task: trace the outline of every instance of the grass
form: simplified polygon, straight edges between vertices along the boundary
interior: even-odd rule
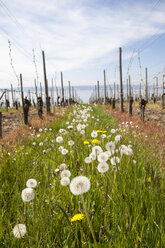
[[[50,129],[43,129],[39,138],[32,128],[31,132],[32,136],[22,145],[15,150],[7,151],[4,150],[1,155],[0,182],[0,209],[1,213],[0,224],[0,247],[62,247],[66,248],[75,247],[96,247],[88,223],[84,210],[83,204],[85,204],[87,209],[88,215],[93,227],[98,247],[138,247],[153,248],[160,247],[164,247],[165,243],[163,224],[163,192],[164,184],[161,160],[153,150],[138,138],[138,132],[135,126],[131,131],[127,131],[127,125],[120,128],[118,125],[117,120],[107,115],[101,107],[96,106],[91,109],[88,120],[85,134],[80,134],[76,127],[81,117],[82,113],[76,114],[73,109],[68,110],[64,116],[50,125]],[[111,164],[110,160],[108,161],[109,169],[106,173],[102,174],[96,169],[98,161],[94,160],[91,164],[84,164],[84,159],[89,155],[94,144],[92,144],[91,131],[98,130],[106,130],[106,138],[101,138],[102,133],[99,133],[97,138],[100,142],[101,147],[105,152],[105,144],[109,141],[114,141],[116,134],[121,134],[122,138],[120,142],[115,145],[117,150],[121,144],[132,145],[133,156],[121,155],[116,149],[114,154],[122,160],[115,169]],[[83,175],[90,179],[91,187],[89,191],[83,195],[84,203],[81,196],[76,196],[72,194],[68,186],[61,186],[60,181],[60,173],[56,170],[62,163],[66,163],[71,173],[71,179],[78,175]],[[30,178],[35,178],[39,185],[34,189],[35,197],[33,201],[27,203],[27,211],[26,204],[22,201],[21,194],[22,190],[26,187],[26,181]],[[15,238],[12,232],[13,228],[17,223],[26,224],[27,228],[27,234],[21,239]],[[78,213],[84,213],[84,219],[76,222],[71,222],[71,218]],[[64,134],[59,134],[59,129],[67,129],[67,126],[72,124],[75,127]],[[64,157],[59,150],[60,145],[64,146],[69,151]],[[56,141],[56,137],[60,135],[65,140],[59,145]],[[67,144],[68,140],[72,140],[76,143],[72,147]],[[85,139],[90,142],[90,146],[82,144]],[[113,128],[117,129],[115,133],[110,133]]]

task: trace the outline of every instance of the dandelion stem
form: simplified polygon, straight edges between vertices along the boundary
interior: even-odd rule
[[[84,200],[83,195],[81,195],[83,206],[85,213],[89,226],[91,232],[94,242],[96,248],[98,247],[97,244],[96,239],[92,225],[92,224],[89,218],[86,206]]]
[[[25,202],[25,217],[26,227],[28,225],[27,216],[27,202]]]

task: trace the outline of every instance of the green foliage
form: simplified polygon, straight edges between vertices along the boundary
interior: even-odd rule
[[[59,129],[67,129],[75,115],[72,109],[61,119],[52,124],[50,128],[41,131],[39,138],[33,129],[31,140],[14,151],[8,152],[3,151],[0,172],[0,247],[50,247],[61,247],[65,248],[76,247],[94,247],[93,239],[91,235],[86,217],[81,221],[71,223],[71,218],[77,213],[83,212],[83,208],[81,200],[81,196],[74,196],[70,191],[69,186],[61,186],[60,181],[60,173],[56,171],[62,163],[66,163],[71,173],[71,179],[78,175],[84,175],[90,179],[91,185],[89,192],[85,193],[84,197],[88,212],[95,234],[98,245],[98,247],[131,247],[155,248],[164,246],[163,199],[163,189],[164,185],[162,168],[157,153],[144,143],[138,138],[138,128],[132,128],[132,131],[123,131],[124,127],[120,129],[116,120],[106,114],[101,107],[93,107],[85,134],[80,134],[75,127],[79,124],[74,122],[74,129],[70,129],[66,134],[59,134]],[[105,152],[105,144],[110,141],[114,141],[115,135],[120,134],[123,136],[120,142],[116,144],[116,149],[122,144],[127,145],[132,144],[133,156],[123,155],[116,171],[108,160],[109,168],[106,173],[102,174],[97,170],[97,160],[87,165],[83,160],[89,155],[93,146],[92,142],[91,133],[94,130],[107,130],[106,138],[101,138],[101,133],[99,133],[97,138],[100,142],[100,145]],[[27,203],[27,211],[21,197],[21,192],[26,186],[26,181],[30,178],[35,178],[39,185],[34,189],[35,197],[33,201]],[[26,224],[27,228],[27,235],[22,239],[15,238],[12,232],[13,228],[17,223]],[[64,157],[59,150],[60,145],[65,147],[69,151]],[[63,143],[59,144],[55,141],[57,136],[62,136],[64,140]],[[68,146],[69,139],[75,142],[74,146]],[[86,140],[90,142],[90,146],[82,144]],[[111,133],[112,128],[118,129],[115,133]],[[27,224],[26,217],[25,212],[27,215]]]

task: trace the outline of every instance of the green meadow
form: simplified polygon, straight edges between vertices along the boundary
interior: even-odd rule
[[[5,248],[29,247],[34,248],[40,247],[49,248],[59,247],[64,248],[80,247],[123,248],[154,248],[165,247],[164,220],[164,175],[162,163],[162,159],[157,150],[146,144],[146,140],[142,140],[138,127],[131,123],[118,123],[117,120],[106,114],[101,106],[78,105],[64,111],[62,118],[54,122],[47,128],[36,131],[32,126],[29,140],[15,148],[8,150],[4,148],[1,154],[0,173],[0,247]],[[35,179],[38,185],[32,188],[33,195],[22,197],[22,192],[25,188],[32,189],[26,185],[29,179]],[[78,185],[73,181],[77,177]],[[19,228],[19,224],[23,224],[23,229]],[[33,197],[30,201],[28,197]]]

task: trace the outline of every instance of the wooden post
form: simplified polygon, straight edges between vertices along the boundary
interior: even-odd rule
[[[122,77],[122,49],[120,46],[119,51],[119,67],[120,81],[120,111],[123,112],[124,112],[123,99],[123,92]]]
[[[37,102],[38,95],[37,88],[36,79],[34,79],[35,88],[36,100]]]
[[[148,71],[146,67],[145,69],[146,80],[145,91],[145,97],[148,102]]]
[[[127,80],[127,102],[128,100],[128,78]]]
[[[104,69],[104,104],[106,104],[106,73]]]
[[[139,85],[139,100],[141,96],[141,82]]]
[[[68,82],[69,86],[69,105],[71,105],[71,90],[70,81]]]
[[[129,85],[129,99],[131,96],[131,79],[129,74],[129,81],[128,79]]]
[[[45,57],[44,51],[42,51],[43,65],[44,76],[45,88],[46,103],[46,109],[47,113],[50,113],[50,104],[48,92],[48,85],[46,73],[46,70]]]
[[[0,112],[0,138],[2,138],[2,112]]]
[[[75,100],[74,97],[74,87],[72,87],[72,96],[73,102]]]
[[[63,73],[61,71],[61,84],[62,98],[62,104],[64,107],[64,92],[63,79]]]
[[[40,89],[41,99],[42,97],[42,85],[40,81]]]
[[[164,91],[165,87],[165,74],[163,74],[163,78],[162,91],[162,106],[164,109],[165,105],[165,95]]]
[[[20,74],[20,80],[21,92],[21,96],[22,104],[24,119],[24,124],[28,124],[26,122],[25,112],[24,103],[24,99],[23,86],[22,78],[22,74]]]
[[[97,86],[98,98],[98,103],[100,103],[100,92],[99,81],[97,81]]]
[[[158,102],[158,77],[156,77],[156,98]]]
[[[14,101],[13,88],[12,83],[11,85],[11,90],[12,100],[13,108],[14,106]]]

